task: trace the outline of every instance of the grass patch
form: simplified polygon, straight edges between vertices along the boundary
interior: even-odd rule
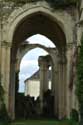
[[[16,121],[10,124],[13,125],[78,125],[76,122],[67,120],[60,121],[50,120],[20,120]]]
[[[17,120],[10,123],[4,122],[0,122],[0,125],[77,125],[79,124],[74,121],[70,120],[65,120],[57,121],[53,119],[44,119],[38,120],[40,119],[36,120],[30,120],[32,119],[28,120]]]
[[[0,125],[12,125],[6,122],[1,122],[0,120]]]

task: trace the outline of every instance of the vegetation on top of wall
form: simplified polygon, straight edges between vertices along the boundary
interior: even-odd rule
[[[79,104],[80,120],[81,118],[80,123],[80,125],[83,125],[83,36],[82,34],[81,45],[79,55],[78,63],[77,68],[77,81],[78,79],[77,84],[77,93]]]
[[[49,5],[53,8],[64,7],[72,5],[76,5],[76,3],[80,0],[12,0],[12,2],[14,2],[16,4],[23,4],[32,2],[45,1],[49,3]],[[6,2],[11,2],[11,0],[3,0]]]
[[[66,7],[72,5],[76,5],[76,4],[78,0],[46,0],[53,8],[64,7]]]

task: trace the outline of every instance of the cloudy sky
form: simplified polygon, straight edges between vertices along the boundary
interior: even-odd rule
[[[26,53],[24,57],[22,59],[20,66],[19,81],[19,90],[20,92],[24,92],[24,86],[25,88],[24,84],[24,80],[28,78],[39,69],[38,64],[38,57],[42,55],[47,55],[48,53],[44,50],[40,48],[36,48]],[[27,39],[29,42],[30,43],[32,44],[36,43],[41,44],[47,47],[55,47],[53,43],[47,38],[46,37],[39,34],[35,35]]]

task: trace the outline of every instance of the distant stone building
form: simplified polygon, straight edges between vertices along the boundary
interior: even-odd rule
[[[30,96],[34,96],[36,99],[40,94],[40,76],[39,69],[38,71],[34,73],[31,77],[27,78],[24,82],[25,82],[25,96],[30,95]],[[48,77],[49,82],[48,83],[48,89],[51,89],[51,70],[49,70]]]

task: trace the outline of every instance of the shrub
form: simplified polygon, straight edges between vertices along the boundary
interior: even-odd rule
[[[79,117],[78,113],[76,109],[72,109],[71,114],[70,112],[70,116],[71,120],[78,122],[79,121]]]

